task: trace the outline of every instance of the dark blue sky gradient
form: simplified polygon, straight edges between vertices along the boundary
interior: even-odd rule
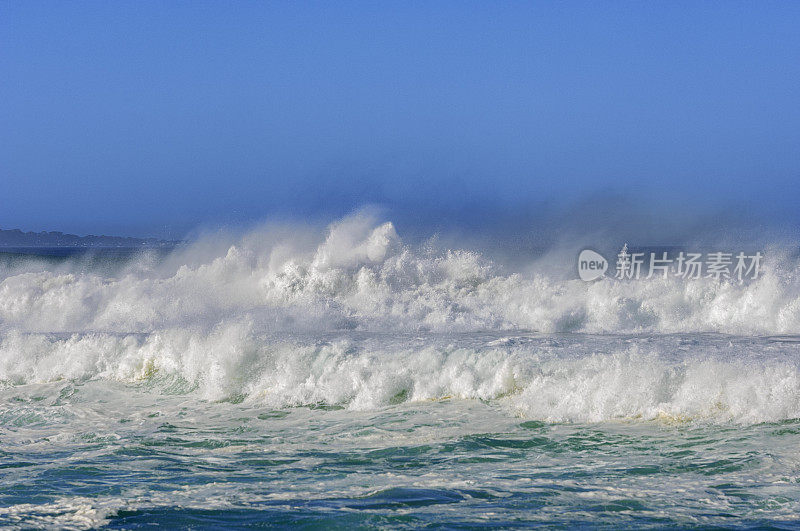
[[[245,224],[276,216],[320,220],[336,217],[366,203],[381,204],[398,224],[479,226],[600,193],[615,193],[692,212],[745,207],[779,223],[798,224],[800,216],[800,2],[451,2],[1,2],[0,12],[0,227],[90,233],[178,236],[199,225]]]

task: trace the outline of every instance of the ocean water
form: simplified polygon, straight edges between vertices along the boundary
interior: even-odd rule
[[[773,250],[760,278],[746,283],[672,279],[583,282],[575,278],[574,263],[541,256],[526,269],[510,272],[478,252],[404,243],[391,224],[356,215],[319,232],[289,228],[257,231],[234,240],[208,238],[166,254],[46,257],[9,255],[0,260],[0,527],[127,528],[150,526],[352,528],[466,528],[542,526],[796,528],[800,525],[800,288],[797,259]]]

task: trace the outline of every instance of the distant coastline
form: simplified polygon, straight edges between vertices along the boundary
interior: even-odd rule
[[[163,240],[155,238],[143,238],[97,235],[80,236],[56,231],[24,232],[18,229],[0,229],[0,249],[41,248],[129,248],[171,248],[184,242],[180,240]]]

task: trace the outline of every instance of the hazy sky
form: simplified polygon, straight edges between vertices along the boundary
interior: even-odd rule
[[[1,2],[0,9],[0,227],[94,233],[177,235],[197,225],[248,223],[273,216],[328,219],[367,203],[381,204],[401,223],[490,223],[492,218],[608,190],[691,209],[745,206],[787,223],[800,223],[800,2],[265,2]]]

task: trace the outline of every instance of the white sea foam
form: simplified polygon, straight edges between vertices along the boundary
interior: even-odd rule
[[[314,404],[338,405],[353,409],[372,409],[400,402],[451,399],[499,400],[522,417],[553,421],[595,421],[639,418],[675,421],[703,419],[743,422],[775,421],[800,417],[800,371],[795,344],[772,344],[760,339],[734,345],[723,337],[701,338],[685,348],[682,336],[601,340],[593,336],[561,340],[554,346],[548,338],[534,337],[498,345],[471,334],[424,339],[366,336],[354,339],[291,341],[259,336],[251,323],[238,322],[220,325],[207,333],[176,328],[142,336],[93,333],[61,338],[35,334],[9,333],[0,346],[0,378],[8,384],[34,383],[99,378],[129,382],[145,382],[212,400],[244,400],[251,404],[278,407]]]
[[[707,334],[767,335],[800,333],[800,288],[794,260],[772,253],[760,278],[745,284],[704,280],[657,279],[623,282],[609,278],[590,283],[538,272],[535,263],[529,273],[504,273],[479,253],[405,246],[391,223],[377,223],[365,216],[355,216],[332,225],[318,243],[310,233],[256,232],[226,246],[201,242],[160,261],[138,260],[113,277],[78,268],[8,270],[0,283],[0,381],[5,385],[98,378],[135,382],[161,381],[211,400],[245,400],[278,406],[323,403],[364,410],[397,402],[459,398],[503,401],[519,415],[537,419],[594,421],[617,418],[705,418],[756,422],[800,417],[800,378],[796,343],[761,340],[724,347],[725,339]],[[555,348],[545,336],[532,340],[528,333],[578,333]],[[697,343],[687,348],[670,334],[693,334]],[[512,333],[506,338],[480,335],[486,330]],[[633,334],[632,343],[617,334]]]

